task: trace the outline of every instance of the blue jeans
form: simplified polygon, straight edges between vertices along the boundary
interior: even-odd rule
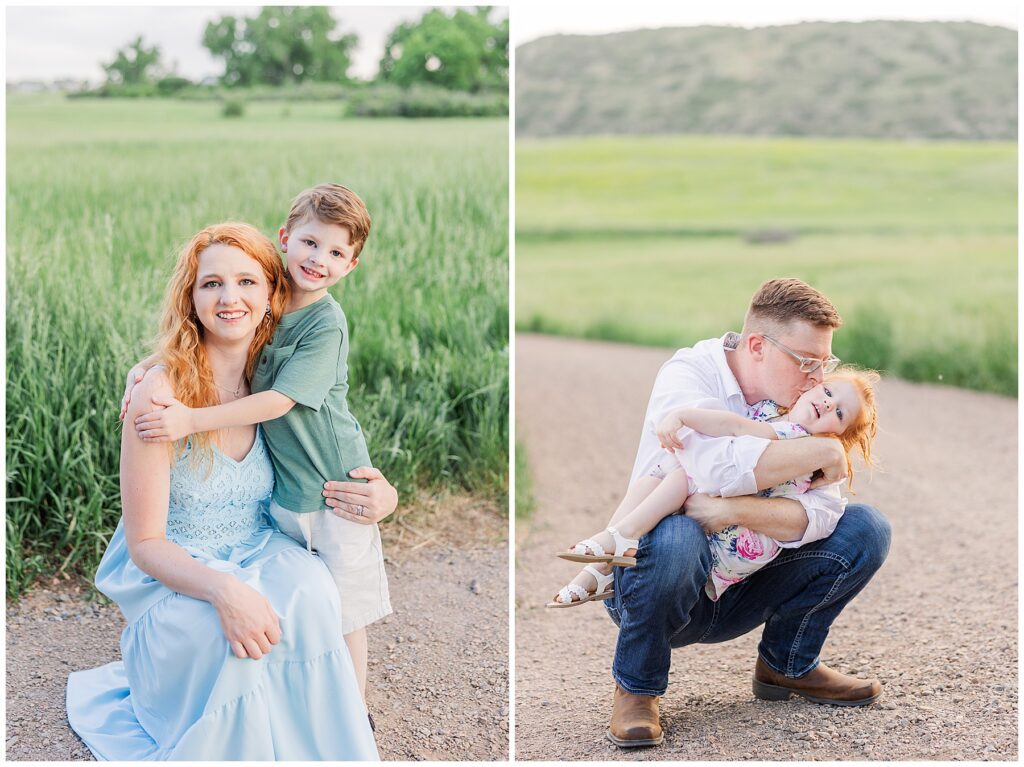
[[[636,567],[614,569],[615,596],[603,603],[620,630],[612,669],[614,678],[623,689],[633,694],[663,695],[667,687],[672,649],[695,643],[716,643],[736,638],[764,623],[758,651],[765,664],[788,677],[800,677],[814,669],[831,624],[849,601],[856,596],[886,559],[892,534],[889,523],[874,507],[850,504],[830,537],[796,548],[787,548],[763,569],[727,589],[716,603],[703,592],[712,559],[704,532],[696,521],[683,515],[669,516],[639,542]]]

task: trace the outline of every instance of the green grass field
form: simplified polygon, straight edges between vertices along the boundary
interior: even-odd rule
[[[533,493],[533,487],[526,454],[526,450],[522,443],[517,441],[515,445],[515,517],[517,522],[525,522],[530,518],[535,508],[535,499]]]
[[[118,479],[119,423],[116,417],[125,372],[150,348],[167,279],[179,247],[202,226],[227,219],[247,220],[273,238],[295,193],[327,179],[351,185],[366,200],[375,224],[357,270],[334,290],[347,312],[351,331],[350,406],[368,432],[370,454],[409,503],[421,493],[447,488],[505,501],[508,490],[508,157],[507,120],[341,120],[337,103],[251,104],[242,119],[224,119],[217,103],[68,101],[50,97],[9,97],[7,117],[7,564],[8,594],[17,594],[42,573],[92,571],[120,514]]]
[[[681,346],[740,327],[747,300],[761,282],[775,276],[800,276],[830,296],[846,321],[833,346],[842,358],[914,380],[935,381],[1013,395],[1017,392],[1017,154],[1012,144],[900,142],[693,137],[631,137],[524,141],[517,144],[516,324],[520,329],[656,345]],[[750,241],[768,229],[789,233],[786,241],[758,244]]]

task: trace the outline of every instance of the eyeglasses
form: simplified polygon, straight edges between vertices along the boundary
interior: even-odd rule
[[[822,368],[824,374],[832,373],[841,363],[841,359],[831,354],[823,360],[800,355],[777,340],[767,335],[763,335],[763,337],[788,354],[796,360],[799,364],[799,370],[804,373],[811,373],[817,371],[819,367]]]

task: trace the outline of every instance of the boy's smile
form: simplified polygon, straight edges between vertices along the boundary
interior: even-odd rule
[[[350,237],[350,232],[346,227],[321,221],[313,217],[299,222],[290,232],[282,228],[279,233],[281,246],[286,255],[287,267],[293,288],[290,309],[293,310],[311,304],[326,294],[327,289],[351,272],[359,264]]]
[[[302,269],[303,273],[311,279],[316,280],[324,279],[326,275],[313,270],[314,269],[304,266],[300,266],[300,269]]]

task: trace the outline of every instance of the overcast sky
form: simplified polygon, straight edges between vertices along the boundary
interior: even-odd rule
[[[828,0],[776,0],[758,3],[748,0],[717,0],[713,2],[654,2],[643,0],[602,5],[598,10],[590,3],[561,0],[556,2],[513,4],[511,17],[512,43],[516,46],[537,38],[553,34],[596,34],[646,28],[711,24],[749,27],[795,23],[801,21],[860,21],[870,19],[946,20],[970,20],[1017,29],[1019,20],[1018,2],[1014,0]]]
[[[141,33],[148,44],[159,44],[166,65],[193,79],[222,73],[222,63],[211,58],[199,42],[206,23],[224,14],[253,14],[260,6],[172,7],[7,7],[6,12],[7,47],[6,80],[51,79],[68,76],[99,81],[105,78],[100,63],[112,60],[115,51]],[[916,20],[969,20],[1018,28],[1019,18],[1018,3],[1013,0],[841,0],[778,0],[768,3],[755,3],[750,0],[718,0],[714,3],[633,1],[599,6],[576,0],[553,0],[545,3],[519,2],[512,9],[512,41],[515,46],[542,36],[559,33],[595,34],[650,27],[726,24],[750,27],[813,20],[911,19]],[[360,41],[350,74],[357,77],[374,77],[386,37],[399,22],[418,19],[430,6],[334,6],[331,11],[343,32],[357,32]]]
[[[175,66],[179,74],[195,79],[223,73],[223,63],[211,57],[200,42],[206,23],[223,15],[254,15],[261,6],[151,7],[124,6],[120,7],[8,7],[6,11],[6,36],[7,40],[6,81],[29,79],[51,80],[62,77],[102,81],[106,76],[99,62],[112,62],[116,50],[141,34],[148,45],[159,45],[165,66]],[[375,75],[387,36],[401,21],[419,19],[431,6],[382,6],[336,7],[330,8],[341,33],[356,32],[360,46],[355,50],[350,75],[368,79]],[[505,11],[496,7],[491,18],[504,17]]]

